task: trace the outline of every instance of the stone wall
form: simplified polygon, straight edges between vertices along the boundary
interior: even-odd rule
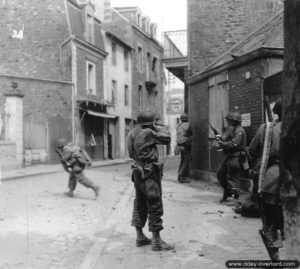
[[[282,0],[195,0],[188,0],[188,40],[189,66],[190,76],[199,72],[218,57],[228,50],[234,45],[264,23],[283,8]]]
[[[1,13],[0,20],[1,28],[0,45],[1,49],[0,60],[0,74],[20,76],[25,76],[47,79],[60,80],[60,46],[62,42],[66,40],[69,35],[68,26],[65,11],[64,0],[21,0],[11,0],[9,1],[1,1]],[[14,32],[21,38],[12,38]]]

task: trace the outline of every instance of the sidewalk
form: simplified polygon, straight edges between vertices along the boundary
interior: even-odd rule
[[[42,164],[40,165],[35,165],[29,166],[19,169],[3,171],[1,171],[0,180],[4,181],[13,179],[17,179],[31,176],[35,176],[49,174],[59,173],[64,171],[64,170],[61,164]],[[116,159],[112,160],[108,160],[94,161],[91,168],[95,168],[104,166],[108,166],[127,163],[131,160],[129,159]]]

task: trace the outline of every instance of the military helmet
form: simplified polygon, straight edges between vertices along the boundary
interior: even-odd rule
[[[228,113],[226,117],[227,120],[231,120],[235,121],[240,122],[242,121],[241,117],[241,113],[238,111],[232,111]]]
[[[61,138],[57,140],[57,147],[63,147],[67,144],[67,140],[65,138]]]
[[[152,125],[155,121],[155,117],[154,113],[153,113],[150,111],[142,111],[138,113],[137,120],[138,124],[145,125]]]
[[[188,121],[188,115],[186,113],[182,113],[180,117],[181,121]]]

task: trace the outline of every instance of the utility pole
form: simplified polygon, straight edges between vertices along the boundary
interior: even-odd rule
[[[285,223],[286,243],[287,250],[286,253],[288,259],[300,261],[300,0],[285,0],[284,5],[284,35],[285,51],[282,94],[283,108],[283,119],[280,151],[281,159],[281,195],[283,206]]]

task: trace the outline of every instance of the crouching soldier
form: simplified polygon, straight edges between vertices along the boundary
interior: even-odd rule
[[[100,187],[96,185],[90,180],[85,176],[83,172],[86,166],[91,166],[91,160],[85,150],[78,146],[71,143],[67,144],[66,140],[62,138],[58,140],[56,153],[57,152],[60,158],[62,164],[65,169],[70,173],[68,185],[69,191],[64,193],[66,196],[73,197],[76,186],[78,182],[85,186],[85,187],[90,188],[94,191],[96,199],[99,194]]]
[[[254,189],[256,190],[263,224],[263,228],[260,232],[267,249],[272,260],[279,260],[279,248],[283,248],[283,241],[284,237],[283,230],[283,217],[282,208],[279,196],[279,190],[280,186],[279,177],[279,168],[280,162],[279,149],[281,129],[282,107],[281,100],[277,100],[273,109],[273,113],[278,115],[278,120],[274,123],[270,123],[262,124],[257,131],[249,147],[249,152],[252,158],[253,168]]]
[[[229,113],[226,117],[227,123],[228,121],[228,126],[225,131],[222,135],[218,142],[220,148],[223,149],[226,156],[217,174],[217,178],[221,185],[223,189],[223,196],[220,202],[225,202],[229,196],[233,194],[236,199],[237,200],[241,191],[239,176],[242,168],[241,164],[242,162],[242,153],[246,145],[246,135],[245,131],[241,125],[241,115],[239,111],[234,111]]]
[[[154,114],[148,111],[139,112],[137,119],[137,125],[129,133],[127,137],[128,149],[129,155],[134,161],[132,173],[132,180],[134,183],[136,196],[134,202],[134,207],[131,225],[135,227],[137,233],[136,246],[140,247],[145,245],[152,244],[152,251],[171,250],[175,248],[163,241],[160,236],[160,232],[163,228],[162,223],[163,210],[162,193],[162,187],[161,183],[163,172],[163,165],[158,162],[158,153],[157,146],[158,144],[167,145],[170,141],[170,135],[164,130],[158,128],[158,126],[154,125]],[[152,241],[145,236],[142,230],[146,222],[148,218],[149,231],[152,232]]]

